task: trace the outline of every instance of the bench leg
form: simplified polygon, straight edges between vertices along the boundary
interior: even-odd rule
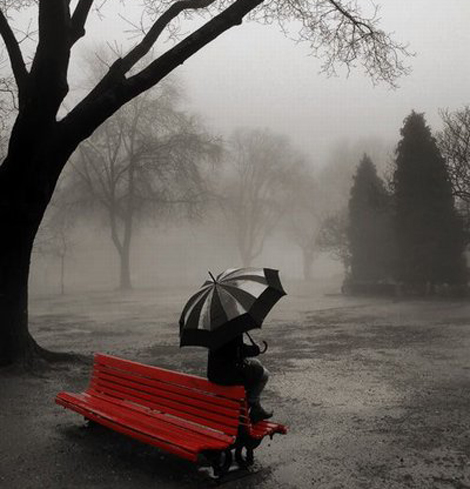
[[[245,468],[253,465],[254,461],[254,449],[260,446],[261,440],[248,439],[239,444],[235,449],[235,459],[237,463],[240,467]]]
[[[218,452],[214,452],[210,454],[207,454],[207,457],[213,470],[214,477],[220,478],[227,474],[232,464],[233,457],[230,449],[226,449],[226,450]]]
[[[98,425],[99,427],[99,423],[95,422],[95,421],[90,419],[86,417],[84,417],[85,425],[86,428],[88,428],[92,429],[97,427]]]
[[[235,450],[235,459],[237,463],[239,466],[244,468],[253,465],[254,461],[254,452],[253,448],[243,447],[237,447]],[[244,454],[244,450],[245,448],[245,452]]]

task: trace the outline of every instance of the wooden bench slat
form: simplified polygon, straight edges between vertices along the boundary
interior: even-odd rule
[[[150,386],[144,383],[139,382],[137,378],[129,379],[120,375],[112,375],[107,372],[103,372],[99,371],[97,375],[95,373],[92,381],[99,383],[104,381],[130,388],[134,390],[150,394],[158,399],[163,399],[176,402],[182,406],[189,405],[200,410],[203,414],[207,412],[208,417],[213,413],[231,417],[237,416],[240,411],[240,403],[234,408],[229,408],[212,404],[206,400],[201,400],[192,396],[191,391],[187,391],[189,395],[184,395],[163,389],[158,386]]]
[[[217,449],[224,449],[232,444],[232,437],[226,437],[229,439],[222,440],[209,436],[208,430],[204,433],[186,429],[174,424],[168,423],[169,415],[162,414],[158,417],[153,416],[149,411],[142,410],[130,409],[129,403],[116,402],[102,397],[92,396],[85,394],[82,399],[86,404],[92,408],[96,406],[99,409],[104,409],[108,412],[113,413],[120,418],[129,420],[139,425],[142,431],[147,431],[155,436],[156,433],[168,440],[175,441],[179,440],[179,444],[187,443],[190,446],[196,447],[198,451],[208,448]]]
[[[200,408],[189,399],[184,403],[178,400],[160,397],[148,392],[128,386],[108,381],[104,379],[93,379],[90,385],[96,390],[103,388],[107,388],[109,392],[114,391],[124,398],[127,398],[128,395],[132,396],[134,402],[138,402],[142,399],[158,404],[163,409],[171,408],[177,416],[184,417],[188,414],[196,416],[200,419],[200,424],[204,424],[204,420],[220,423],[221,426],[236,426],[239,424],[238,411],[234,411],[227,415],[222,413],[208,412]]]
[[[230,444],[234,442],[236,438],[234,435],[228,435],[223,432],[217,430],[211,429],[196,423],[192,423],[180,418],[162,413],[143,406],[132,403],[128,401],[117,399],[107,395],[103,395],[93,391],[92,397],[100,398],[109,402],[119,403],[129,409],[144,413],[151,417],[166,423],[192,431],[196,432],[225,443]],[[84,393],[85,397],[91,395]]]
[[[125,400],[129,400],[161,412],[166,412],[172,415],[181,417],[182,412],[179,406],[173,408],[171,402],[160,402],[153,397],[142,393],[137,395],[130,389],[123,387],[117,389],[113,386],[110,388],[103,383],[97,384],[94,381],[90,386],[90,390],[95,390]],[[238,424],[238,420],[225,417],[221,419],[215,419],[215,415],[208,418],[199,416],[196,410],[196,414],[188,412],[185,413],[184,418],[199,424],[203,424],[212,428],[226,433],[232,435],[237,433]]]
[[[229,399],[240,401],[245,398],[245,389],[241,386],[223,386],[214,384],[203,378],[188,374],[182,374],[157,367],[150,366],[139,363],[121,359],[110,355],[95,354],[95,363],[106,365],[126,371],[130,369],[134,372],[150,378],[157,378],[163,381],[199,390],[205,392],[213,393]]]
[[[91,390],[105,393],[121,399],[144,405],[149,408],[168,413],[211,428],[229,433],[227,430],[231,430],[230,434],[237,429],[239,422],[237,416],[230,417],[224,416],[218,416],[212,413],[206,413],[189,405],[181,405],[170,400],[157,398],[151,395],[115,384],[111,384],[105,381],[96,382],[94,380],[90,385]]]
[[[240,400],[231,400],[213,393],[204,392],[186,387],[172,384],[156,379],[152,379],[138,375],[133,372],[120,370],[101,364],[95,364],[94,373],[97,372],[99,376],[103,373],[123,378],[167,391],[205,401],[218,406],[235,409],[239,409],[240,404]]]
[[[80,406],[100,416],[104,416],[112,421],[134,429],[133,430],[160,440],[166,443],[170,443],[196,453],[206,449],[214,449],[219,450],[227,447],[227,443],[223,443],[218,440],[214,440],[194,433],[182,433],[163,423],[149,423],[148,417],[141,414],[133,413],[126,409],[115,404],[92,397],[88,399],[72,395],[68,398],[71,399]]]
[[[74,411],[102,425],[119,432],[156,447],[161,448],[173,454],[194,462],[197,461],[198,456],[197,452],[189,450],[142,433],[111,419],[106,413],[96,414],[91,410],[76,403],[75,400],[68,401],[59,397],[56,398],[56,403]]]
[[[262,421],[250,426],[249,430],[250,436],[256,439],[261,439],[265,437],[265,436],[269,436],[276,433],[282,434],[286,434],[287,430],[284,426],[279,424],[266,421]]]

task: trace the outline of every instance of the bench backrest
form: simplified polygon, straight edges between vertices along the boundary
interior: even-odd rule
[[[185,374],[126,360],[108,355],[96,354],[91,382],[87,391],[90,395],[97,394],[119,399],[177,417],[234,436],[236,435],[240,424],[240,416],[245,414],[246,396],[244,387],[238,386],[222,386],[214,384],[203,378],[197,376]]]

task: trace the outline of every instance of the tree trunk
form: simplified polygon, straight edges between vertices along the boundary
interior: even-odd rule
[[[19,216],[15,219],[10,216],[5,216],[5,205],[0,212],[0,222],[2,222],[2,238],[0,242],[0,365],[6,365],[18,362],[30,363],[38,347],[30,335],[28,329],[28,280],[32,248],[35,232],[33,224],[24,224]]]
[[[122,290],[128,290],[132,289],[132,285],[130,271],[130,246],[123,246],[120,255],[120,284],[119,288]]]
[[[61,253],[60,260],[60,283],[61,295],[65,295],[65,255]]]
[[[9,155],[0,166],[0,222],[1,227],[0,250],[0,365],[7,365],[15,363],[31,366],[39,356],[49,360],[62,359],[64,355],[51,353],[40,348],[30,335],[28,328],[28,283],[32,250],[35,237],[59,175],[60,162],[66,162],[72,149],[68,150],[55,146],[53,137],[47,138],[48,133],[43,134],[38,145],[35,132],[30,138],[27,130],[21,137],[11,137]],[[43,169],[39,164],[44,163]]]
[[[311,281],[313,277],[313,272],[312,270],[314,258],[314,253],[309,250],[303,249],[302,248],[303,270],[303,276],[305,281]]]

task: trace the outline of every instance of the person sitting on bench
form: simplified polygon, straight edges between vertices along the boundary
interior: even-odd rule
[[[244,385],[247,392],[247,397],[250,410],[249,413],[250,418],[253,423],[272,417],[273,412],[265,410],[261,405],[260,400],[260,395],[264,388],[269,378],[269,372],[256,357],[261,353],[259,346],[248,336],[251,342],[251,346],[244,343],[242,333],[230,341],[216,349],[209,349],[207,369],[207,376],[210,381],[222,385]]]

